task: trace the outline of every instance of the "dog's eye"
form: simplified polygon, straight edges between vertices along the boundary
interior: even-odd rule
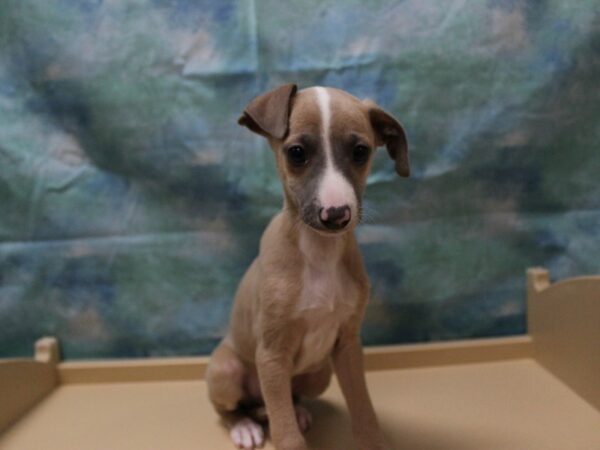
[[[369,148],[363,145],[357,145],[353,150],[352,156],[353,160],[356,164],[362,165],[362,164],[366,163],[369,157]]]
[[[307,154],[304,148],[298,145],[294,145],[287,150],[287,154],[289,162],[294,166],[298,167],[305,165],[308,161]]]

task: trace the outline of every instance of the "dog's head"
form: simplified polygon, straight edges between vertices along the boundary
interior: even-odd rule
[[[295,84],[286,84],[259,96],[250,102],[239,119],[238,123],[267,138],[276,156],[277,166],[283,185],[288,207],[299,214],[301,220],[317,231],[330,234],[342,232],[352,228],[360,221],[362,196],[371,165],[372,155],[377,147],[385,145],[399,175],[407,177],[410,173],[406,135],[400,123],[370,100],[362,101],[343,91],[334,88],[314,87],[298,91]]]

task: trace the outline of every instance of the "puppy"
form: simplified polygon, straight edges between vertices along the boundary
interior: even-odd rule
[[[296,85],[287,84],[259,96],[250,102],[237,122],[267,139],[274,153],[284,192],[284,208],[272,220],[262,236],[259,253],[243,277],[237,290],[228,333],[212,354],[206,376],[211,401],[230,429],[230,435],[238,448],[253,449],[264,445],[264,425],[267,418],[273,443],[278,450],[300,450],[308,448],[302,433],[310,424],[310,414],[296,402],[303,397],[317,397],[327,388],[334,370],[350,411],[354,439],[361,450],[386,448],[366,386],[360,337],[360,328],[369,295],[369,282],[353,231],[361,217],[361,200],[375,149],[385,144],[399,175],[409,177],[407,140],[401,124],[371,101],[362,101],[341,90],[322,87],[312,87],[298,91]]]

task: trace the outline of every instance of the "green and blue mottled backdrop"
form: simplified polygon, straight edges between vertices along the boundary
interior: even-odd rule
[[[600,9],[598,0],[493,0],[317,1],[283,2],[275,0],[3,0],[0,4],[0,356],[31,354],[33,340],[46,334],[59,336],[67,358],[207,353],[223,334],[237,281],[257,251],[260,233],[282,202],[271,153],[264,142],[236,124],[236,118],[251,97],[282,82],[336,86],[377,101],[404,122],[411,144],[414,177],[399,180],[385,154],[380,151],[367,192],[368,221],[357,231],[374,287],[364,329],[365,342],[376,344],[524,333],[524,270],[531,265],[547,265],[558,278],[600,271]]]

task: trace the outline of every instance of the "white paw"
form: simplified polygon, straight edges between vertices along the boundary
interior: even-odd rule
[[[303,407],[304,406],[298,405],[294,405],[298,426],[303,433],[309,429],[312,424],[312,417],[308,410]]]
[[[238,449],[251,450],[258,448],[262,448],[265,440],[262,426],[248,418],[243,418],[234,424],[230,430],[230,436],[234,443]]]

